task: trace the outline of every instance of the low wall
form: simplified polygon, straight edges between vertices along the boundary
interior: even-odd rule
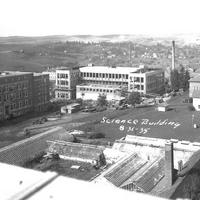
[[[62,127],[55,127],[50,130],[32,137],[26,139],[15,143],[0,149],[0,162],[21,166],[27,161],[34,158],[37,154],[38,155],[46,150],[48,146],[46,141],[50,139],[55,138],[55,136],[57,133],[65,131]]]

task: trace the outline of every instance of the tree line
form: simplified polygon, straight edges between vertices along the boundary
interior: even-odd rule
[[[174,91],[178,91],[179,89],[183,89],[183,91],[186,91],[189,87],[189,82],[190,76],[188,70],[185,70],[185,69],[182,65],[180,71],[179,71],[176,69],[172,70],[170,73],[170,79],[171,89]]]

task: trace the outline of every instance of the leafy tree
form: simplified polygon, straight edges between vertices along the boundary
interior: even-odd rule
[[[179,74],[179,88],[184,88],[185,84],[185,69],[181,64],[181,68]]]
[[[98,99],[97,100],[97,106],[102,107],[106,106],[108,102],[107,103],[106,96],[104,95],[99,95]]]
[[[140,93],[138,92],[131,92],[128,98],[128,104],[130,104],[134,106],[135,108],[135,104],[139,104],[141,101]]]
[[[186,91],[189,87],[189,83],[190,75],[188,70],[186,70],[185,73],[184,81],[184,85],[183,90]]]
[[[180,83],[179,80],[179,73],[177,69],[175,69],[171,71],[170,74],[171,80],[170,78],[172,90],[177,91],[179,90]]]
[[[180,70],[179,72],[176,68],[175,70],[171,71],[170,75],[171,87],[172,90],[177,91],[180,89],[183,89],[185,92],[189,87],[189,82],[190,76],[188,70],[185,70],[185,69],[182,65]]]
[[[120,96],[123,97],[127,97],[128,92],[128,88],[126,87],[122,87],[120,91]]]

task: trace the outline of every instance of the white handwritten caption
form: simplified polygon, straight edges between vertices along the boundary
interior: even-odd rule
[[[127,126],[129,127],[122,125],[119,127],[120,132],[121,131],[133,132],[135,135],[145,135],[150,129],[151,128],[146,128],[142,127],[138,128],[140,127],[135,127]]]
[[[110,119],[104,116],[101,121],[100,123],[111,124],[118,124],[120,125],[119,128],[120,131],[134,132],[136,134],[146,134],[150,129],[150,127],[163,126],[169,126],[175,129],[181,125],[179,122],[171,121],[169,119],[165,119],[163,120],[159,119],[158,121],[152,121],[149,119]],[[143,127],[138,127],[138,126],[142,126]],[[144,127],[144,126],[148,126],[149,127]],[[137,126],[137,127],[135,126],[136,124]]]

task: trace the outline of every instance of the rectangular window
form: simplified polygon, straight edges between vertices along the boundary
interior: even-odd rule
[[[145,78],[141,77],[141,81],[143,84],[144,80],[144,79]]]

